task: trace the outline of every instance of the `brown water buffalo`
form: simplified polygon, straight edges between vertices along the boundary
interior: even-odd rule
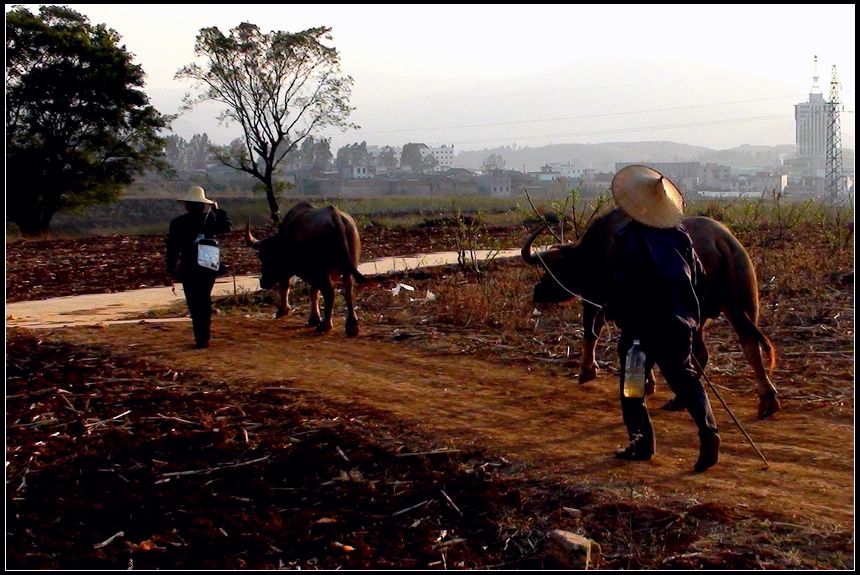
[[[698,216],[685,218],[683,223],[689,232],[706,272],[706,290],[701,306],[703,321],[693,340],[693,354],[703,370],[707,366],[708,354],[702,335],[705,323],[723,313],[732,325],[739,338],[746,357],[757,377],[759,401],[758,416],[764,419],[781,409],[776,389],[770,380],[762,359],[762,351],[768,356],[770,369],[774,367],[776,350],[770,341],[757,326],[759,308],[757,282],[754,267],[746,251],[729,229],[711,218]],[[522,248],[522,257],[527,263],[543,266],[547,271],[534,288],[534,303],[558,303],[572,298],[574,293],[592,303],[583,302],[583,318],[584,326],[583,355],[579,379],[582,384],[596,377],[594,354],[597,339],[605,321],[600,307],[609,291],[615,254],[614,234],[630,220],[620,209],[614,209],[593,222],[576,244],[552,246],[542,253],[532,254],[531,245],[544,228],[532,233]]]
[[[289,298],[290,280],[293,276],[298,276],[310,285],[310,311],[309,326],[316,326],[319,332],[331,331],[334,296],[333,278],[342,277],[344,296],[347,306],[346,334],[353,337],[359,333],[358,321],[354,310],[353,281],[363,282],[366,278],[357,270],[361,246],[356,224],[351,216],[333,206],[317,208],[304,201],[295,205],[285,216],[276,234],[262,240],[255,239],[250,230],[250,220],[246,232],[246,243],[257,251],[262,264],[260,283],[261,289],[279,288],[279,301],[276,317],[281,317],[290,312]],[[324,300],[324,317],[320,318],[319,301],[320,291]]]

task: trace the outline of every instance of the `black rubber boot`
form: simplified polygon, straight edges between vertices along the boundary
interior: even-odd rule
[[[685,409],[685,405],[677,395],[667,401],[661,408],[662,410],[673,411],[680,411]]]
[[[649,445],[640,434],[635,434],[627,447],[620,449],[615,452],[615,457],[618,459],[636,461],[649,461],[652,457],[654,452],[653,445]]]
[[[719,458],[719,451],[721,439],[718,433],[710,433],[700,438],[700,450],[699,457],[694,467],[694,472],[701,472],[711,467],[717,463]]]

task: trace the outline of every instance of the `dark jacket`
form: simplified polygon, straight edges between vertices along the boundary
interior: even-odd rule
[[[186,213],[171,220],[167,241],[166,260],[166,270],[171,276],[181,278],[189,273],[204,272],[209,271],[197,264],[197,251],[195,243],[198,235],[202,233],[206,239],[214,239],[215,235],[227,233],[233,228],[226,211],[212,207],[207,214]]]
[[[614,235],[618,251],[613,282],[606,313],[619,327],[635,336],[678,327],[697,329],[702,319],[699,303],[704,285],[704,269],[693,247],[692,241],[683,223],[671,228],[652,228],[632,220]]]

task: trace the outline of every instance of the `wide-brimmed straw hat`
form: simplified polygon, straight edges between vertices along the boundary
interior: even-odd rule
[[[194,202],[208,204],[215,204],[216,202],[206,198],[204,189],[199,186],[191,186],[187,191],[185,196],[177,199],[178,201],[187,202]]]
[[[631,165],[620,170],[614,177],[611,184],[612,192],[618,206],[631,218],[645,225],[658,228],[672,228],[684,218],[684,200],[679,190],[668,178],[652,168],[642,165]]]

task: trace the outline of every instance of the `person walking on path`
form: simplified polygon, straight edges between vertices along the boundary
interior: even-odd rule
[[[700,472],[716,464],[719,456],[720,438],[708,396],[697,371],[692,364],[692,338],[702,319],[699,304],[704,283],[704,270],[695,251],[689,234],[682,223],[684,203],[682,195],[669,179],[647,166],[635,165],[623,168],[613,178],[611,189],[617,204],[632,220],[616,233],[617,256],[613,284],[605,311],[608,318],[613,319],[621,331],[618,349],[621,360],[620,378],[622,415],[630,440],[629,445],[615,453],[617,458],[628,460],[650,460],[656,450],[654,431],[644,397],[624,397],[625,359],[634,340],[638,340],[646,358],[645,372],[656,363],[669,386],[690,414],[698,429],[701,450],[693,471]]]
[[[177,200],[185,204],[186,213],[173,219],[170,224],[166,245],[166,270],[165,285],[173,286],[174,281],[181,282],[191,317],[196,349],[209,347],[212,309],[211,294],[216,277],[224,272],[225,268],[220,259],[220,250],[215,236],[229,232],[233,228],[227,212],[218,208],[217,202],[207,198],[201,186],[191,186],[183,197]]]

